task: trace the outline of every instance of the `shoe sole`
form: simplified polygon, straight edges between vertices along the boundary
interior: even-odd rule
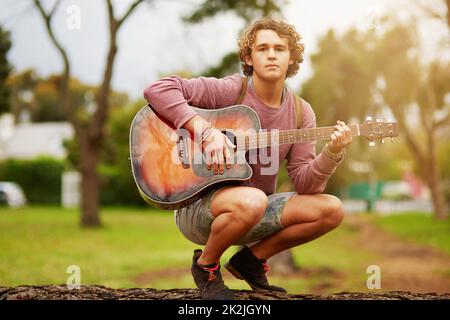
[[[258,288],[259,287],[255,287],[244,278],[228,261],[224,266],[232,275],[238,279],[243,280],[254,290],[257,291],[270,291],[270,290]]]
[[[232,275],[238,279],[243,280],[255,291],[270,292],[274,292],[287,293],[287,291],[278,291],[274,290],[266,289],[259,288],[254,286],[245,279],[230,263],[231,262],[227,262],[224,266]]]

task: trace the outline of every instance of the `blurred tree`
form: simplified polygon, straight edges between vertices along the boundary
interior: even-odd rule
[[[9,99],[10,95],[10,89],[6,82],[9,75],[12,69],[12,67],[8,61],[7,54],[11,47],[10,33],[2,28],[0,25],[0,114],[6,112],[10,112],[10,103]]]
[[[375,37],[372,32],[363,33],[358,31],[353,27],[341,35],[337,35],[334,30],[330,30],[318,40],[318,49],[311,57],[311,64],[314,74],[301,86],[301,96],[313,106],[318,126],[327,126],[335,124],[337,120],[361,122],[364,117],[369,114],[373,115],[376,107],[373,98],[372,89],[376,76],[376,69],[373,54]],[[350,148],[348,148],[346,157],[349,161],[344,162],[328,182],[326,192],[342,196],[345,187],[359,179],[368,179],[368,175],[354,172],[351,167],[351,161],[368,161],[371,156],[365,140],[355,138]],[[323,143],[318,143],[316,151],[320,152]]]
[[[373,33],[359,33],[356,29],[352,28],[339,38],[332,29],[318,41],[318,49],[316,53],[311,55],[311,62],[313,70],[313,76],[305,82],[301,89],[302,97],[312,104],[317,117],[318,125],[323,126],[334,124],[338,120],[348,121],[352,117],[362,118],[368,113],[373,111],[375,107],[371,91],[376,76],[372,51]]]
[[[61,75],[51,75],[47,78],[41,78],[36,74],[34,69],[28,69],[19,73],[10,75],[8,79],[8,84],[12,91],[11,98],[11,111],[15,117],[19,122],[26,119],[33,122],[64,121],[68,121],[60,102],[58,94],[58,89],[61,79]],[[93,108],[94,98],[98,88],[87,85],[72,76],[69,82],[69,98],[71,103],[79,113],[86,112]],[[112,92],[110,100],[111,108],[122,106],[128,101],[128,97],[125,93]]]
[[[206,77],[214,77],[218,78],[237,73],[239,73],[240,69],[240,60],[238,56],[237,52],[231,52],[226,54],[218,64],[210,67],[203,71],[201,74]]]
[[[448,99],[448,95],[450,91],[450,66],[449,62],[434,61],[425,65],[421,64],[418,57],[421,53],[416,50],[418,41],[415,24],[404,25],[393,23],[380,38],[377,47],[377,57],[380,77],[377,83],[377,88],[383,98],[383,103],[391,109],[399,124],[401,132],[405,137],[412,156],[418,164],[419,172],[431,191],[436,219],[446,219],[448,215],[442,185],[441,173],[437,158],[437,134],[439,130],[448,130],[450,126],[450,105]],[[418,116],[414,118],[410,116],[418,112]],[[422,133],[425,139],[421,140]]]
[[[57,50],[64,62],[64,69],[58,85],[58,92],[64,112],[68,120],[74,127],[76,136],[80,146],[80,164],[82,181],[81,183],[82,203],[81,226],[101,226],[99,211],[99,177],[97,169],[103,144],[106,123],[110,110],[110,89],[116,55],[118,50],[117,39],[118,32],[125,22],[136,8],[144,1],[136,0],[127,8],[124,15],[119,19],[115,17],[115,10],[111,0],[106,0],[108,18],[109,45],[102,82],[96,94],[91,108],[82,111],[76,108],[71,102],[69,89],[70,85],[71,65],[66,51],[55,36],[52,19],[61,1],[56,1],[50,11],[46,12],[40,0],[33,1],[43,20],[50,40]]]
[[[418,6],[422,13],[426,15],[427,17],[438,20],[445,22],[450,31],[450,0],[441,0],[433,2],[428,1],[424,2],[419,0],[416,0],[415,4]],[[437,3],[441,3],[441,5],[447,9],[445,13],[444,10],[437,9],[435,5],[437,4],[440,5]]]
[[[13,115],[15,120],[21,122],[21,118],[22,119],[26,117],[31,117],[31,111],[33,108],[33,92],[36,85],[39,80],[34,69],[28,69],[21,72],[12,74],[8,77],[7,82],[11,90],[11,102],[10,111]]]
[[[273,16],[280,15],[282,6],[288,3],[288,0],[204,0],[195,11],[182,18],[189,23],[198,23],[203,21],[204,19],[211,18],[217,15],[230,12],[244,20],[246,25],[250,23],[253,20],[265,16]],[[210,67],[200,73],[202,76],[213,77],[221,77],[240,72],[240,61],[236,50],[226,54],[224,56],[218,64]]]
[[[441,182],[440,168],[437,161],[437,133],[450,126],[450,110],[446,96],[450,90],[449,63],[435,61],[424,67],[420,62],[417,53],[419,42],[414,21],[402,26],[398,21],[387,17],[382,19],[384,31],[376,33],[372,29],[361,35],[352,28],[341,37],[337,37],[333,31],[329,31],[319,42],[318,52],[312,55],[313,76],[302,85],[302,96],[314,106],[319,125],[327,125],[339,119],[348,120],[352,117],[362,118],[366,114],[380,112],[388,106],[393,112],[405,136],[407,144],[417,162],[418,168],[431,190],[436,217],[440,219],[447,217]],[[333,176],[328,187],[335,191],[337,186],[345,184],[349,177],[354,178],[350,173],[346,164]],[[370,153],[361,153],[364,147],[358,142],[357,146],[352,145],[348,151],[350,158],[356,155],[362,160],[371,157]],[[385,162],[379,157],[372,156],[371,162],[379,165]],[[418,117],[412,118],[415,108],[419,112]],[[396,170],[400,169],[400,163],[390,169]],[[411,125],[418,118],[420,123]],[[418,135],[421,125],[423,130]]]
[[[272,14],[281,12],[281,7],[289,2],[288,0],[204,0],[195,11],[183,18],[186,21],[192,23],[197,23],[203,21],[204,19],[213,17],[219,14],[230,12],[245,20],[247,24],[251,21],[259,17],[272,15]]]

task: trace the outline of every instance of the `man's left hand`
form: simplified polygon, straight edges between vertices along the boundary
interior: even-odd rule
[[[337,125],[335,125],[335,127],[336,131],[332,134],[331,135],[331,142],[328,143],[328,150],[332,153],[334,154],[338,154],[342,152],[344,148],[352,142],[352,134],[350,129],[345,123],[341,121],[337,121]]]

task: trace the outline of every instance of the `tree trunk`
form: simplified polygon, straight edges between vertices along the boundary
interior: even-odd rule
[[[100,148],[90,141],[86,134],[79,140],[82,141],[81,146],[82,150],[81,155],[81,163],[82,205],[81,226],[86,227],[97,227],[102,226],[98,212],[99,208],[99,176],[97,170]]]
[[[440,177],[440,171],[437,163],[432,163],[428,177],[427,181],[430,189],[431,193],[432,200],[435,213],[435,218],[438,220],[446,220],[448,217],[447,207],[446,206],[444,193]]]
[[[284,274],[287,274],[295,272],[299,270],[299,267],[295,264],[291,250],[285,250],[275,255],[269,259],[268,258],[268,263],[270,267],[272,272]]]
[[[430,189],[431,193],[435,218],[441,220],[448,218],[447,208],[446,207],[445,198],[441,182],[440,171],[435,148],[435,144],[436,138],[432,130],[426,130],[427,146],[426,151],[423,151],[419,146],[411,132],[404,121],[405,115],[401,113],[394,108],[391,108],[405,136],[407,145],[411,152],[412,157],[417,164],[421,178],[425,181]]]
[[[435,218],[438,220],[444,220],[448,218],[448,215],[445,200],[444,192],[442,186],[442,182],[438,160],[436,148],[436,144],[437,140],[434,129],[430,128],[427,132],[428,152],[428,172],[425,173],[425,178],[430,189],[432,198],[433,205],[435,213]]]

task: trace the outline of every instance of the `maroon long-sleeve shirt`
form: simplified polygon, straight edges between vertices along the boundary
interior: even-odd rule
[[[239,96],[242,82],[242,78],[238,73],[221,79],[202,77],[190,79],[183,79],[177,76],[171,76],[155,82],[144,90],[144,97],[158,113],[173,123],[178,129],[197,114],[189,106],[195,106],[200,108],[217,109],[233,105]],[[267,194],[271,194],[275,192],[278,170],[282,160],[287,159],[287,167],[288,173],[297,193],[302,194],[322,193],[325,188],[327,181],[334,172],[338,163],[332,160],[323,151],[316,157],[315,142],[306,143],[279,145],[278,163],[274,162],[266,165],[260,163],[252,164],[253,174],[251,178],[245,185],[259,188]],[[268,130],[272,129],[287,130],[296,128],[295,105],[294,97],[289,90],[284,96],[281,106],[277,108],[270,107],[262,102],[257,96],[251,84],[247,90],[242,103],[254,109],[260,118],[262,128]],[[316,126],[315,115],[309,103],[302,100],[303,115],[302,120],[302,128],[312,128]],[[271,174],[267,174],[267,166],[272,168],[276,165],[275,171],[271,170]]]

